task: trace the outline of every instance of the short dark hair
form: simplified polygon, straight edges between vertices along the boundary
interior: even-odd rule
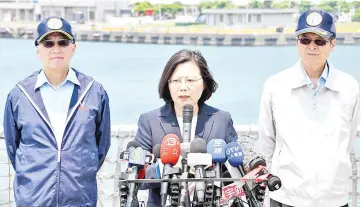
[[[167,102],[172,101],[168,85],[168,82],[175,70],[178,65],[184,63],[192,61],[199,67],[201,75],[205,85],[205,88],[198,102],[199,103],[203,103],[211,97],[216,90],[218,86],[209,70],[207,63],[205,59],[199,51],[194,50],[183,49],[174,54],[168,61],[163,71],[161,78],[160,78],[158,90],[160,98]]]

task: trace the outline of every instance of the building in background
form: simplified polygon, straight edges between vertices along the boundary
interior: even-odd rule
[[[89,22],[102,22],[107,20],[107,18],[126,16],[131,16],[131,9],[129,5],[130,0],[58,0],[0,0],[0,21],[21,21],[25,22],[38,21],[50,16],[61,16],[72,22],[80,23]]]
[[[199,18],[199,21],[202,21],[206,24],[212,26],[242,26],[258,28],[284,26],[288,25],[293,24],[298,13],[298,9],[203,9]]]

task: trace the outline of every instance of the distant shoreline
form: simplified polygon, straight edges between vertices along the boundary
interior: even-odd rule
[[[110,42],[127,43],[150,44],[188,45],[232,46],[284,46],[296,44],[296,38],[292,28],[285,28],[280,32],[275,32],[273,28],[267,29],[236,28],[234,27],[225,28],[207,27],[170,27],[159,25],[152,26],[148,25],[143,25],[128,27],[112,27],[108,25],[97,25],[92,28],[90,24],[74,24],[73,29],[77,41]],[[34,39],[35,35],[35,30],[37,23],[28,23],[0,22],[0,38]],[[360,45],[360,32],[349,32],[354,30],[354,29],[341,33],[337,33],[337,44],[342,45]]]

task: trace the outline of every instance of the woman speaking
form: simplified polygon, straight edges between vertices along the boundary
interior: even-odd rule
[[[153,147],[157,144],[161,144],[163,137],[168,134],[176,134],[182,143],[183,111],[183,106],[187,104],[193,106],[194,115],[192,120],[190,140],[191,142],[195,137],[204,139],[207,143],[212,139],[224,139],[226,143],[232,142],[237,140],[237,134],[233,126],[233,122],[229,113],[208,105],[205,103],[217,89],[217,85],[210,72],[206,61],[199,51],[181,50],[173,55],[168,61],[161,76],[158,89],[160,98],[164,100],[165,104],[157,109],[141,114],[138,123],[138,128],[135,139],[138,141],[143,149],[152,152]],[[147,185],[149,189],[149,194],[147,207],[160,206],[160,185]],[[155,169],[148,168],[146,178],[155,178]]]

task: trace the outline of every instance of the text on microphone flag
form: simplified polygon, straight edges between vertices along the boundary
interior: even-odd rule
[[[174,146],[178,144],[176,143],[180,141],[173,137],[166,137],[168,138],[164,140],[163,143],[168,146]]]
[[[214,148],[213,154],[220,155],[222,154],[222,148],[218,147],[220,148]]]
[[[224,204],[228,201],[233,197],[241,197],[245,195],[243,189],[235,184],[231,184],[222,188],[222,196],[220,204]]]
[[[235,147],[228,148],[226,151],[227,156],[228,155],[232,153],[237,153],[241,151],[241,150],[239,146],[235,146]]]

